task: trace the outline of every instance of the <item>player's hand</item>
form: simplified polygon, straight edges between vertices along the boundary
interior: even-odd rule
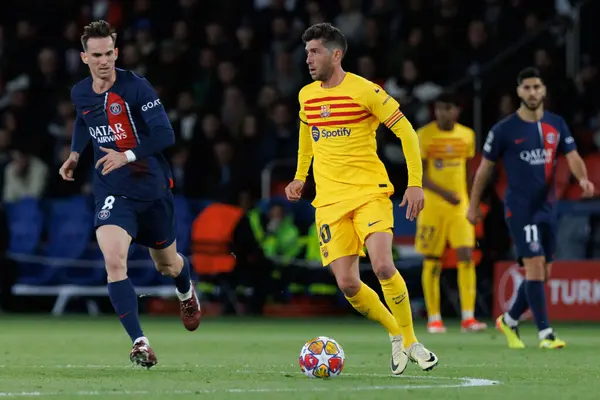
[[[304,184],[304,182],[300,180],[296,179],[286,186],[285,191],[286,196],[289,201],[295,202],[299,200],[300,200]]]
[[[123,153],[115,150],[102,147],[99,147],[99,149],[107,154],[98,160],[95,167],[97,169],[101,166],[103,166],[102,175],[106,175],[111,172],[119,168],[128,163],[127,156]]]
[[[406,215],[406,219],[413,221],[418,215],[424,206],[424,193],[422,187],[407,187],[402,200],[400,207],[407,205]]]
[[[471,224],[475,225],[479,220],[480,220],[481,216],[480,208],[469,205],[467,212],[467,218]]]
[[[77,167],[79,156],[77,153],[72,152],[67,159],[59,169],[59,173],[63,180],[70,181],[74,181],[73,174],[76,167]]]
[[[582,196],[582,197],[587,198],[593,197],[595,190],[594,184],[590,181],[587,179],[582,179],[578,182],[583,191]]]

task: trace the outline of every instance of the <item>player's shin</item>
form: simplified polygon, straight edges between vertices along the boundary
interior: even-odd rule
[[[407,348],[417,341],[414,331],[413,323],[408,291],[405,281],[396,269],[389,279],[379,279],[386,302],[397,322],[403,337],[404,347]]]
[[[423,263],[422,276],[422,285],[429,323],[441,321],[440,308],[440,280],[441,264],[439,259],[426,258]]]
[[[180,259],[183,264],[180,273],[174,277],[174,281],[177,289],[177,294],[180,300],[184,301],[192,297],[191,276],[190,267],[188,259],[182,253],[178,253]]]
[[[525,280],[519,286],[516,298],[513,304],[510,309],[504,315],[504,320],[507,325],[511,327],[517,327],[519,320],[528,308],[528,304],[526,290],[527,285]]]
[[[540,334],[540,339],[541,339],[551,332],[549,321],[547,316],[546,305],[546,299],[544,287],[544,281],[540,280],[528,280],[526,282],[526,291],[528,302],[534,318],[537,327]]]
[[[462,319],[465,320],[469,320],[474,318],[474,311],[476,299],[476,275],[475,266],[473,261],[459,261],[457,264],[457,276],[460,299]]]
[[[346,298],[353,307],[361,314],[371,320],[377,321],[383,325],[391,336],[395,336],[400,335],[401,331],[394,316],[390,312],[381,301],[379,297],[375,291],[361,281],[360,287],[357,293],[351,297],[346,296]]]
[[[121,322],[133,342],[139,338],[144,337],[140,324],[138,310],[138,302],[136,292],[131,282],[128,278],[123,280],[115,282],[108,282],[108,288],[109,296],[114,309],[119,316]]]

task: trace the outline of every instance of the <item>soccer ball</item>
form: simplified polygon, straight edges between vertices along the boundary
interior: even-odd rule
[[[344,351],[340,345],[334,340],[328,337],[323,336],[319,336],[308,341],[302,348],[299,358],[299,364],[302,371],[305,375],[311,378],[328,378],[340,375],[344,366],[345,358]]]

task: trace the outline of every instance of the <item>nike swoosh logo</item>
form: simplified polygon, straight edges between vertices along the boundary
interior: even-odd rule
[[[516,144],[520,144],[522,143],[527,139],[523,138],[519,138],[521,139],[517,139],[513,142]]]
[[[392,300],[393,300],[395,304],[400,304],[406,297],[406,293],[404,293],[399,296],[393,297]]]
[[[162,241],[158,241],[154,244],[158,245],[161,245],[165,243],[166,243],[167,239],[166,239]]]
[[[427,362],[431,362],[435,361],[435,358],[433,354],[431,353],[430,352],[430,357],[427,361]]]
[[[128,312],[122,315],[119,315],[120,319],[122,319],[130,313]]]
[[[378,221],[370,222],[368,223],[368,227],[370,227],[382,221],[380,220],[376,220]]]
[[[391,368],[394,372],[395,371],[399,368],[399,364],[395,364],[392,358],[391,364]]]
[[[82,114],[85,115],[92,111],[93,110],[85,110],[87,111],[83,111]]]

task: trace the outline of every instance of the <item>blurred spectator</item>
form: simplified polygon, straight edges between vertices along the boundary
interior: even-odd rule
[[[46,187],[46,181],[49,172],[47,166],[37,157],[29,153],[28,149],[24,146],[11,150],[11,160],[6,167],[4,171],[4,177],[3,200],[6,203],[11,203],[27,197],[40,198]]]

